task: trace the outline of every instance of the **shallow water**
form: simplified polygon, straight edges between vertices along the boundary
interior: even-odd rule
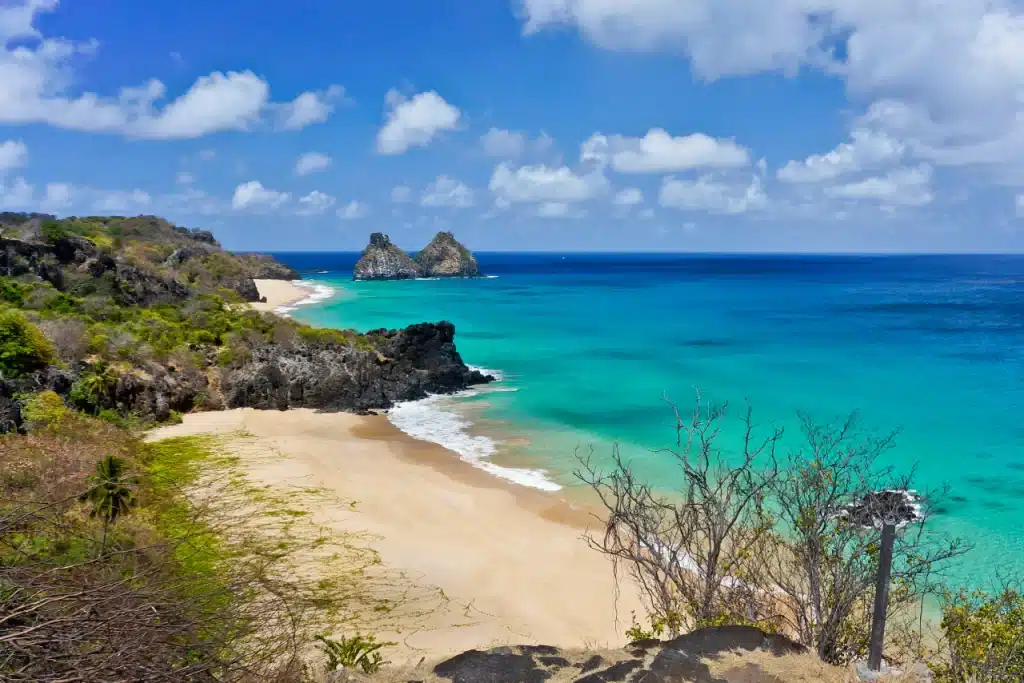
[[[456,324],[458,349],[468,363],[502,371],[500,389],[401,410],[392,420],[409,431],[456,447],[466,458],[529,471],[493,473],[536,486],[573,485],[574,449],[592,447],[599,459],[618,441],[654,483],[670,488],[677,473],[669,457],[652,451],[673,444],[672,417],[663,395],[689,409],[696,389],[737,409],[749,399],[757,422],[783,425],[792,444],[798,436],[797,410],[823,420],[858,410],[865,424],[878,431],[903,430],[886,461],[905,469],[916,466],[919,489],[950,484],[952,496],[942,508],[937,526],[978,544],[955,577],[977,583],[1002,572],[1024,569],[1024,312],[1024,256],[702,256],[670,255],[478,254],[488,279],[355,283],[349,279],[357,254],[289,254],[276,256],[338,292],[332,297],[292,312],[301,320],[324,326],[367,329],[446,319]],[[723,430],[723,445],[738,443],[736,428]],[[513,436],[527,439],[529,445],[508,445]]]

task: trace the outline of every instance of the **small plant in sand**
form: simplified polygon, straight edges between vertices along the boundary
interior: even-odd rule
[[[388,642],[378,643],[374,636],[363,636],[357,633],[356,636],[333,639],[323,635],[317,635],[316,639],[327,658],[327,670],[332,671],[359,668],[366,674],[372,674],[378,671],[387,663],[379,652],[383,647],[396,644]]]

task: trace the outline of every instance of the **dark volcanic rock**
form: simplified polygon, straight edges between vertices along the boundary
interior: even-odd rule
[[[369,244],[362,254],[355,267],[353,279],[358,280],[379,280],[412,279],[420,276],[421,272],[419,268],[405,252],[390,242],[388,236],[382,233],[372,233]]]
[[[457,241],[451,232],[439,232],[426,247],[417,253],[414,260],[424,276],[431,277],[475,277],[481,275],[476,260],[470,251]]]
[[[470,650],[443,662],[435,667],[434,672],[437,676],[450,679],[455,683],[542,683],[550,678],[552,674],[537,667],[530,655],[487,651]]]
[[[634,659],[617,663],[604,670],[595,672],[578,679],[575,683],[617,683],[625,680],[627,675],[633,671],[641,668],[643,664],[642,660]]]
[[[267,344],[253,349],[251,359],[239,369],[225,371],[222,384],[226,406],[272,409],[303,407],[331,411],[361,411],[390,408],[397,402],[423,398],[430,394],[449,394],[494,379],[466,367],[454,346],[454,326],[446,322],[432,324],[426,323],[395,331],[378,330],[370,333],[377,339],[377,351],[364,350],[342,345],[321,346],[297,345],[287,348]]]

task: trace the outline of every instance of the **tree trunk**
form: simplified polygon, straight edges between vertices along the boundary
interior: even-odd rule
[[[103,533],[102,531],[101,544],[100,549],[98,557],[102,557],[104,555],[108,529],[109,525],[109,519],[104,516]]]
[[[881,548],[872,623],[868,664],[868,668],[873,671],[880,671],[882,656],[884,646],[884,638],[887,613],[889,585],[891,573],[892,559],[895,536],[895,525],[885,524],[882,531]]]

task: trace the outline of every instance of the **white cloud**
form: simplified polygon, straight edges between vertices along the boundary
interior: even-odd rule
[[[402,154],[414,147],[426,147],[440,132],[456,130],[461,116],[459,109],[449,104],[436,91],[422,92],[408,99],[392,89],[387,96],[388,111],[385,123],[377,134],[377,150],[380,154],[389,155]]]
[[[266,188],[259,181],[250,181],[237,186],[234,192],[232,200],[232,208],[236,210],[253,210],[258,211],[278,208],[290,199],[290,193],[281,192]]]
[[[905,151],[905,145],[886,134],[865,130],[854,130],[851,135],[851,142],[841,144],[831,151],[822,155],[812,155],[801,161],[790,161],[777,171],[777,177],[784,182],[795,183],[812,183],[833,180],[843,175],[855,173],[898,161]]]
[[[701,168],[732,168],[745,166],[750,163],[750,155],[747,149],[728,139],[716,139],[700,133],[677,137],[673,137],[663,129],[651,129],[643,138],[631,138],[618,135],[606,136],[597,132],[581,145],[581,161],[595,161],[602,164],[606,163],[619,173],[666,173]]]
[[[608,181],[599,170],[583,175],[578,174],[567,167],[550,167],[542,165],[522,166],[515,170],[503,163],[495,168],[489,184],[490,189],[498,199],[511,203],[538,202],[570,203],[589,200],[607,191],[609,186]]]
[[[298,130],[311,125],[325,122],[336,107],[334,103],[344,97],[344,88],[339,85],[331,85],[325,91],[315,92],[305,92],[299,95],[292,102],[278,106],[278,126],[283,130]]]
[[[492,128],[479,139],[484,152],[489,156],[505,159],[515,159],[522,155],[525,150],[527,138],[524,132]]]
[[[38,13],[55,10],[56,1],[23,0],[16,6],[5,6],[0,15],[0,124],[44,124],[78,131],[122,134],[130,137],[154,139],[187,139],[224,131],[247,131],[261,127],[268,115],[310,100],[306,93],[287,106],[271,102],[269,84],[251,71],[215,72],[198,78],[187,91],[174,99],[166,102],[167,88],[160,80],[152,79],[141,85],[121,88],[114,96],[82,91],[75,87],[76,76],[75,67],[82,59],[92,56],[98,48],[96,41],[80,42],[42,36],[33,24]],[[11,41],[19,38],[33,38],[31,43]]]
[[[659,203],[664,207],[721,214],[739,214],[767,207],[767,198],[762,188],[760,177],[754,175],[749,184],[737,184],[715,179],[710,175],[704,175],[695,180],[681,179],[670,176],[663,179],[659,195]]]
[[[1015,197],[1016,215],[1019,217],[1024,218],[1024,194],[1020,194]]]
[[[0,176],[4,175],[12,169],[22,167],[27,165],[28,153],[28,148],[23,142],[15,140],[8,140],[0,144]]]
[[[644,197],[642,191],[637,188],[625,188],[616,194],[613,199],[613,203],[618,206],[629,207],[637,205],[644,201]]]
[[[421,198],[421,205],[427,207],[442,207],[465,208],[474,205],[474,198],[472,190],[464,184],[447,176],[439,176],[435,181],[427,186]]]
[[[933,199],[931,188],[932,168],[925,164],[916,167],[895,169],[882,176],[871,177],[860,181],[826,188],[825,194],[834,198],[876,201],[884,205],[919,206],[930,203]]]
[[[320,191],[313,191],[308,194],[298,199],[299,207],[297,213],[300,215],[316,215],[325,213],[328,209],[336,203],[336,198]]]
[[[399,204],[411,202],[412,190],[408,186],[396,186],[391,191],[390,196],[392,203]]]
[[[42,201],[41,207],[44,211],[51,212],[56,212],[69,206],[72,201],[72,197],[75,188],[71,185],[66,183],[47,183],[45,190],[45,195]]]
[[[207,148],[209,149],[204,149],[199,152],[198,156],[201,161],[209,161],[213,160],[216,156],[216,150]]]
[[[150,205],[152,198],[147,192],[138,189],[130,191],[100,191],[92,204],[93,210],[103,213],[126,214],[142,210]]]
[[[355,220],[365,217],[369,212],[369,208],[365,203],[355,200],[353,200],[337,211],[337,215],[344,220]]]
[[[316,152],[310,152],[302,155],[297,159],[294,170],[296,175],[302,176],[325,170],[330,166],[332,161],[330,157],[324,154]]]
[[[176,173],[176,183],[180,185],[190,185],[194,184],[195,180],[194,175],[188,172],[183,171]]]
[[[703,79],[768,72],[797,73],[798,68],[810,68],[844,79],[849,97],[858,105],[868,105],[868,114],[854,129],[869,125],[905,143],[914,157],[941,165],[987,165],[1019,178],[1024,170],[1024,15],[1021,4],[1013,0],[774,0],[633,0],[624,3],[605,0],[519,0],[526,35],[557,26],[575,27],[589,40],[607,49],[674,52],[686,56],[696,77]]]
[[[20,210],[32,208],[34,188],[21,177],[17,177],[8,185],[3,178],[0,178],[0,208],[12,210]]]

